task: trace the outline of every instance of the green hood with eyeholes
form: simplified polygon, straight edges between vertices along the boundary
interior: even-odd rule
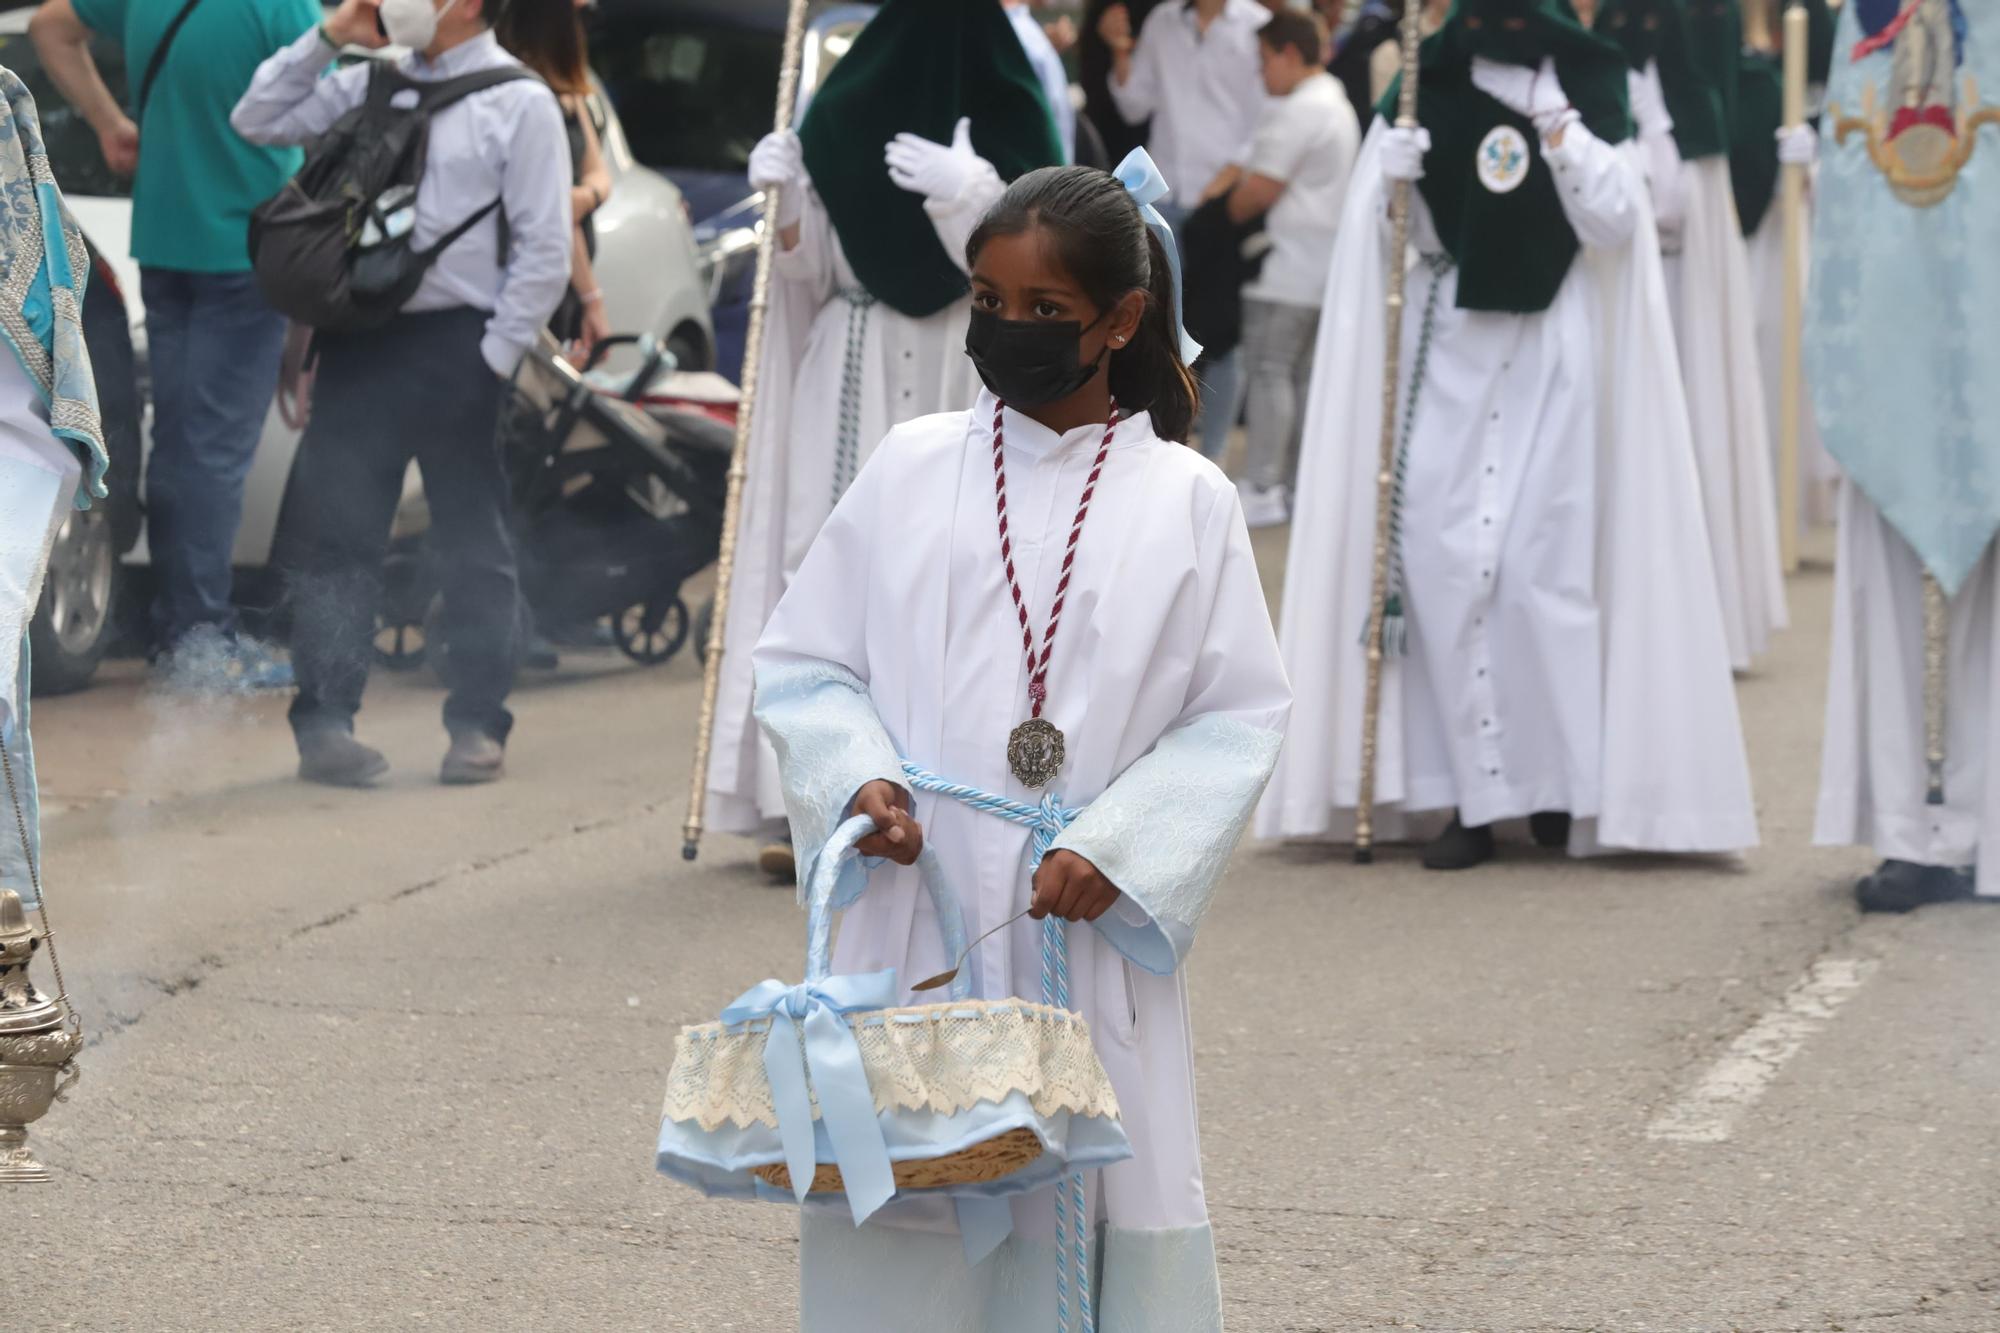
[[[1458,267],[1457,305],[1462,309],[1530,313],[1549,307],[1581,246],[1561,209],[1554,179],[1533,125],[1475,87],[1470,76],[1474,56],[1533,68],[1552,57],[1564,92],[1593,135],[1614,144],[1631,135],[1625,58],[1619,48],[1583,27],[1567,0],[1457,0],[1443,27],[1422,44],[1416,115],[1432,139],[1419,188],[1442,243]],[[1527,144],[1530,161],[1526,181],[1504,194],[1488,189],[1478,177],[1477,157],[1489,133],[1502,126],[1514,128]],[[1402,83],[1399,74],[1377,109],[1393,124]]]
[[[1624,51],[1631,69],[1642,70],[1649,61],[1657,61],[1666,104],[1673,121],[1673,137],[1684,161],[1728,153],[1731,139],[1720,90],[1697,70],[1692,56],[1688,12],[1681,0],[1604,0],[1595,20],[1595,31],[1615,42]]]

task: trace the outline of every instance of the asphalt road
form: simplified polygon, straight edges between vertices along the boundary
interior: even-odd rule
[[[657,1104],[674,1033],[758,978],[797,972],[803,927],[788,895],[762,886],[741,845],[718,837],[695,868],[680,862],[678,829],[698,683],[691,659],[648,672],[595,656],[523,686],[509,781],[485,791],[439,788],[438,694],[416,678],[378,679],[363,728],[398,765],[393,784],[370,794],[298,786],[278,700],[189,703],[149,693],[131,668],[86,695],[39,704],[51,908],[92,1041],[81,1086],[34,1131],[57,1183],[8,1193],[7,1330],[781,1330],[796,1318],[794,1218],[782,1208],[707,1203],[650,1173]],[[1999,1328],[2000,911],[1973,906],[1863,922],[1847,892],[1866,855],[1809,849],[1831,574],[1819,567],[1793,583],[1794,628],[1743,691],[1766,844],[1740,862],[1573,864],[1520,849],[1476,875],[1429,876],[1400,850],[1362,871],[1328,850],[1247,848],[1191,962],[1208,1178],[1231,1329],[1267,1333],[1373,1329],[1988,1333]]]

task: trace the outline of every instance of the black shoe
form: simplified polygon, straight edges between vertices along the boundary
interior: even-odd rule
[[[319,730],[298,734],[297,741],[300,756],[299,777],[303,780],[321,785],[356,788],[372,787],[389,770],[388,762],[381,753],[359,742],[348,732],[336,730]]]
[[[1493,859],[1495,852],[1495,842],[1490,826],[1468,828],[1455,816],[1447,829],[1426,847],[1421,862],[1427,869],[1444,871],[1470,869]]]
[[[1552,850],[1564,850],[1569,845],[1573,818],[1567,812],[1544,812],[1530,815],[1530,830],[1534,843],[1539,847]]]
[[[1862,911],[1873,913],[1905,913],[1927,905],[1962,900],[1974,896],[1972,876],[1956,868],[1929,866],[1891,859],[1857,883],[1856,898]]]

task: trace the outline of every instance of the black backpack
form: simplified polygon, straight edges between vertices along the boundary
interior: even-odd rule
[[[365,98],[311,146],[302,169],[279,193],[252,211],[249,230],[249,253],[259,286],[271,306],[294,321],[324,331],[354,331],[378,327],[394,317],[415,292],[437,256],[501,206],[499,197],[481,206],[425,248],[415,246],[410,228],[416,191],[426,165],[430,119],[440,111],[472,93],[534,75],[520,66],[494,68],[439,81],[415,81],[384,61],[371,65]],[[411,106],[391,105],[405,91],[415,94]],[[404,225],[399,235],[394,229],[399,212]]]

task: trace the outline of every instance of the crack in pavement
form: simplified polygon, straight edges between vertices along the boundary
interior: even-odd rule
[[[512,849],[452,865],[418,882],[401,887],[380,898],[361,900],[315,921],[293,929],[265,946],[250,946],[231,955],[207,954],[197,959],[195,965],[173,978],[142,976],[138,980],[170,1001],[193,991],[215,975],[241,966],[274,957],[299,939],[356,920],[371,910],[389,907],[446,884],[478,876],[544,850],[568,838],[634,824],[657,815],[665,803],[656,801],[639,805],[619,814],[575,823]],[[147,1005],[134,1012],[112,1012],[94,1025],[86,1038],[85,1050],[95,1048],[135,1027],[157,1006]]]

